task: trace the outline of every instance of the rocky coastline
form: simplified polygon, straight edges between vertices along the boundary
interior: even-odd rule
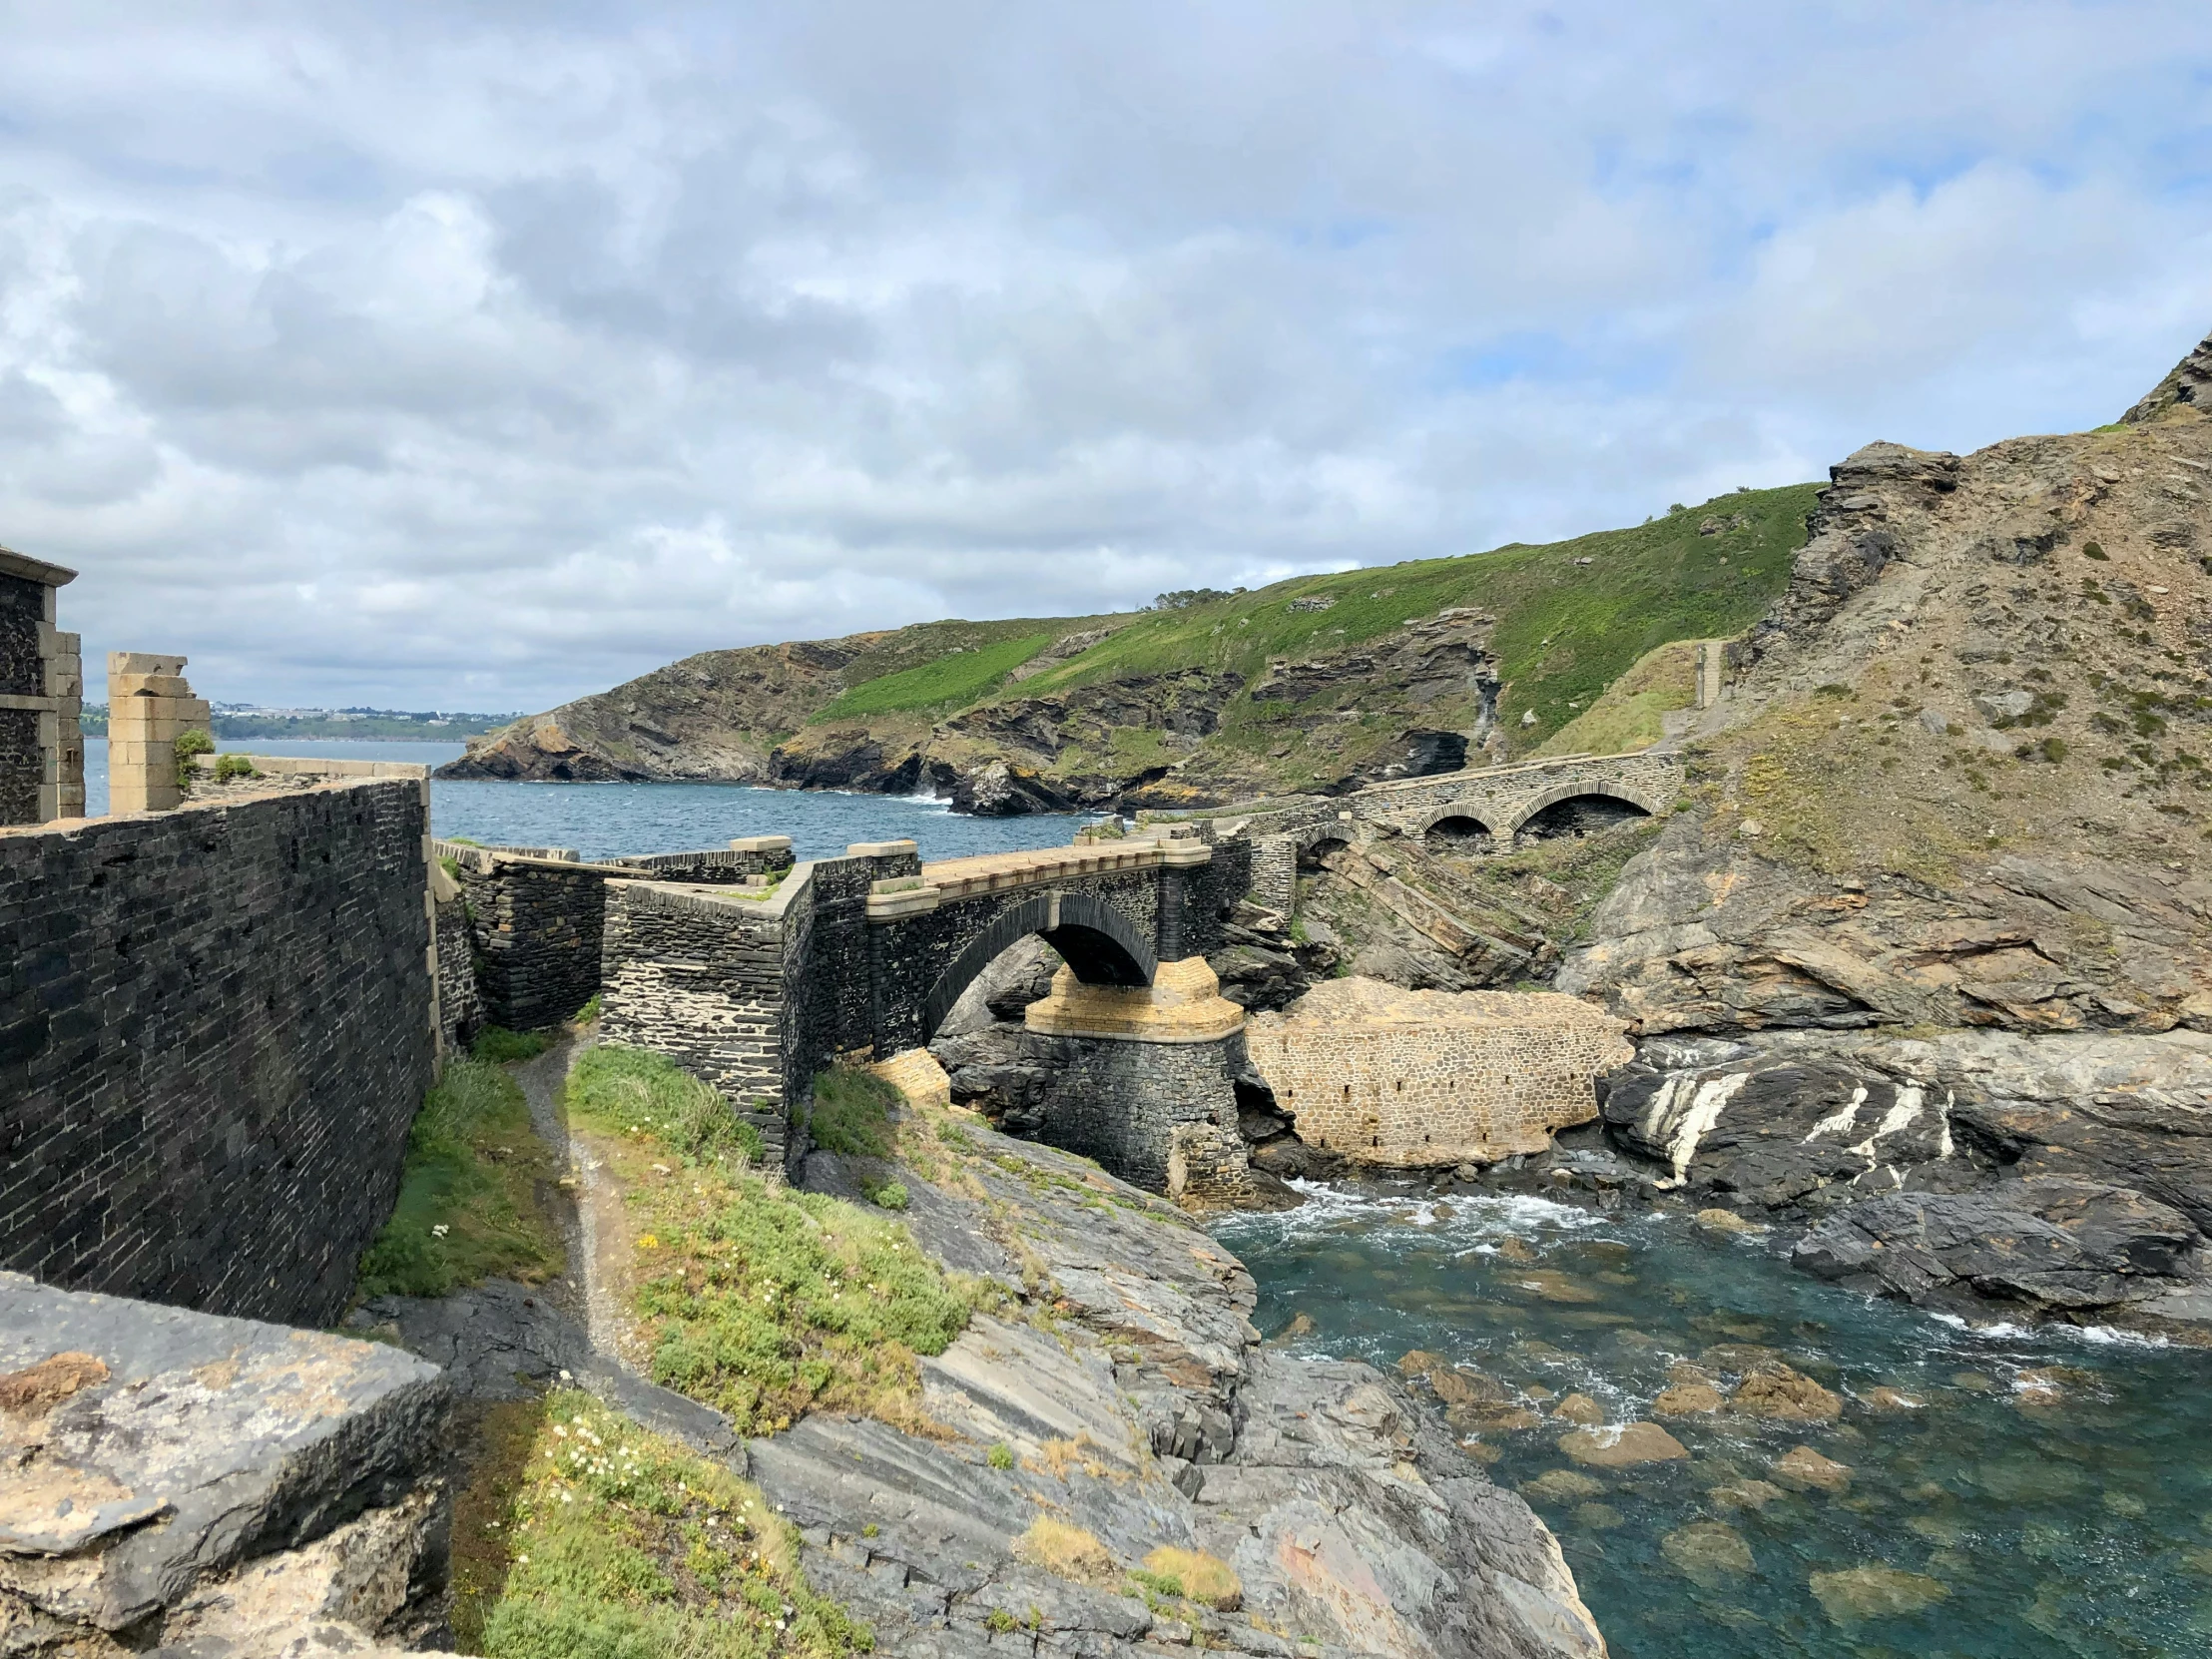
[[[777,1434],[743,1437],[713,1410],[651,1384],[624,1362],[623,1316],[603,1296],[606,1250],[585,1235],[607,1173],[584,1154],[571,1257],[584,1274],[566,1294],[495,1283],[434,1301],[387,1296],[364,1305],[352,1322],[439,1364],[466,1403],[479,1406],[561,1382],[590,1388],[639,1421],[715,1457],[751,1480],[801,1534],[810,1581],[873,1631],[874,1651],[937,1659],[1004,1650],[1100,1655],[1206,1649],[1274,1658],[1372,1655],[1595,1659],[1605,1645],[1551,1534],[1520,1497],[1493,1486],[1452,1430],[1398,1379],[1357,1362],[1312,1362],[1264,1345],[1250,1320],[1257,1292],[1243,1266],[1184,1213],[1068,1154],[999,1133],[960,1113],[974,1152],[952,1181],[894,1161],[811,1152],[798,1185],[858,1203],[895,1177],[914,1244],[945,1268],[993,1281],[1006,1299],[922,1365],[919,1423],[816,1411]],[[1164,1546],[1226,1564],[1235,1588],[1210,1604],[1131,1593],[1130,1569]],[[571,1056],[561,1049],[522,1069],[533,1096],[546,1100]],[[1043,1552],[1032,1524],[1042,1515],[1085,1543]]]

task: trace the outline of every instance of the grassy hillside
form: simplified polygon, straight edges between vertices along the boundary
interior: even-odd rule
[[[1013,671],[1053,644],[1053,633],[1032,633],[974,647],[955,647],[952,654],[858,684],[823,709],[815,719],[828,720],[961,707],[974,702],[1001,683]]]
[[[1782,592],[1820,484],[1730,494],[1643,525],[1544,545],[1512,545],[1486,554],[1429,560],[1296,579],[1235,597],[1141,618],[1074,659],[1021,684],[1021,696],[1202,665],[1258,679],[1272,658],[1321,656],[1384,635],[1407,621],[1454,605],[1481,608],[1498,618],[1494,642],[1506,686],[1499,706],[1519,749],[1552,735],[1647,652],[1672,640],[1734,636],[1755,621]],[[1295,601],[1331,600],[1327,609],[1293,609]],[[1537,721],[1524,731],[1518,722],[1530,710]]]

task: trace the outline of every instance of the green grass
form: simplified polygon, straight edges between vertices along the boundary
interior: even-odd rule
[[[1664,737],[1664,714],[1696,707],[1696,642],[1684,640],[1668,644],[1648,653],[1541,746],[1539,753],[1555,755],[1580,754],[1619,754],[1647,747]]]
[[[503,1407],[495,1426],[498,1450],[456,1506],[454,1624],[464,1650],[500,1659],[767,1659],[774,1654],[826,1659],[872,1649],[870,1631],[812,1590],[800,1568],[800,1540],[758,1489],[722,1466],[645,1430],[584,1392],[563,1389],[544,1399]]]
[[[740,1156],[750,1165],[759,1165],[766,1151],[758,1129],[738,1117],[732,1107],[719,1093],[660,1053],[606,1043],[586,1050],[576,1061],[565,1084],[565,1102],[570,1111],[625,1133],[648,1132],[658,1141],[691,1160],[710,1160]]]
[[[919,1381],[913,1357],[943,1353],[990,1290],[984,1283],[946,1274],[919,1251],[905,1227],[884,1213],[760,1180],[700,1132],[701,1113],[652,1055],[603,1046],[586,1053],[571,1076],[567,1101],[571,1121],[602,1137],[637,1228],[635,1308],[655,1381],[724,1410],[743,1433],[773,1432],[810,1409],[857,1410],[895,1421],[914,1421]]]
[[[521,1089],[501,1068],[483,1059],[461,1059],[449,1063],[440,1082],[429,1091],[411,1129],[399,1197],[392,1216],[361,1260],[356,1293],[361,1298],[392,1294],[434,1298],[496,1276],[535,1284],[561,1271],[565,1259],[559,1238],[539,1199],[539,1186],[554,1179],[553,1157],[534,1133]]]
[[[537,1031],[519,1032],[496,1026],[486,1026],[476,1038],[471,1051],[475,1059],[498,1064],[506,1064],[530,1060],[544,1052],[554,1040],[551,1034]]]
[[[1035,633],[957,652],[906,670],[873,679],[852,687],[813,717],[815,722],[960,706],[974,702],[1003,681],[1007,675],[1054,643],[1055,633]]]
[[[1319,656],[1367,641],[1446,607],[1475,606],[1498,618],[1493,640],[1506,686],[1499,710],[1516,753],[1523,753],[1559,728],[1648,652],[1673,640],[1733,637],[1759,618],[1785,588],[1818,484],[1730,494],[1640,527],[1600,532],[1563,542],[1296,579],[1247,594],[1141,617],[1073,660],[1020,683],[1015,695],[1045,695],[1100,681],[1204,666],[1258,680],[1273,659]],[[1269,742],[1269,705],[1252,703],[1248,691],[1223,711],[1224,740],[1247,730],[1254,745]],[[1709,536],[1698,534],[1702,520],[1740,515],[1745,526]],[[1334,598],[1327,611],[1291,611],[1294,598]],[[1525,710],[1538,717],[1529,729],[1518,724]]]
[[[901,1098],[893,1086],[856,1067],[834,1066],[815,1078],[813,1106],[809,1118],[809,1130],[818,1147],[846,1156],[883,1157],[889,1149],[885,1131],[889,1111]]]

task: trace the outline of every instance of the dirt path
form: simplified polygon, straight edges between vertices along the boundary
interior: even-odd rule
[[[528,1104],[534,1128],[569,1176],[552,1205],[570,1264],[564,1288],[564,1312],[585,1328],[593,1351],[617,1363],[634,1368],[640,1359],[625,1313],[633,1237],[628,1215],[604,1162],[585,1135],[572,1133],[561,1105],[561,1091],[571,1067],[593,1040],[565,1036],[542,1054],[516,1068],[514,1073]]]

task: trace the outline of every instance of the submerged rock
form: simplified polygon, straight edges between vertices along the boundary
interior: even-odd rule
[[[1827,1457],[1810,1446],[1799,1445],[1775,1461],[1772,1472],[1780,1483],[1794,1490],[1817,1490],[1833,1494],[1848,1490],[1852,1477],[1851,1467]]]
[[[1842,1397],[1784,1364],[1770,1362],[1753,1366],[1727,1403],[1730,1411],[1737,1414],[1779,1421],[1833,1421],[1842,1415]]]
[[[1561,1451],[1576,1462],[1599,1468],[1613,1468],[1689,1458],[1687,1448],[1664,1428],[1655,1422],[1637,1421],[1613,1427],[1580,1428],[1564,1434],[1559,1441]]]
[[[1905,1616],[1922,1611],[1949,1596],[1948,1588],[1936,1578],[1885,1565],[1869,1565],[1839,1571],[1811,1574],[1811,1590],[1833,1622],[1848,1625],[1874,1618]]]
[[[1661,1553],[1677,1570],[1707,1589],[1751,1572],[1755,1563],[1749,1544],[1736,1529],[1718,1520],[1695,1521],[1666,1534],[1660,1541]]]

